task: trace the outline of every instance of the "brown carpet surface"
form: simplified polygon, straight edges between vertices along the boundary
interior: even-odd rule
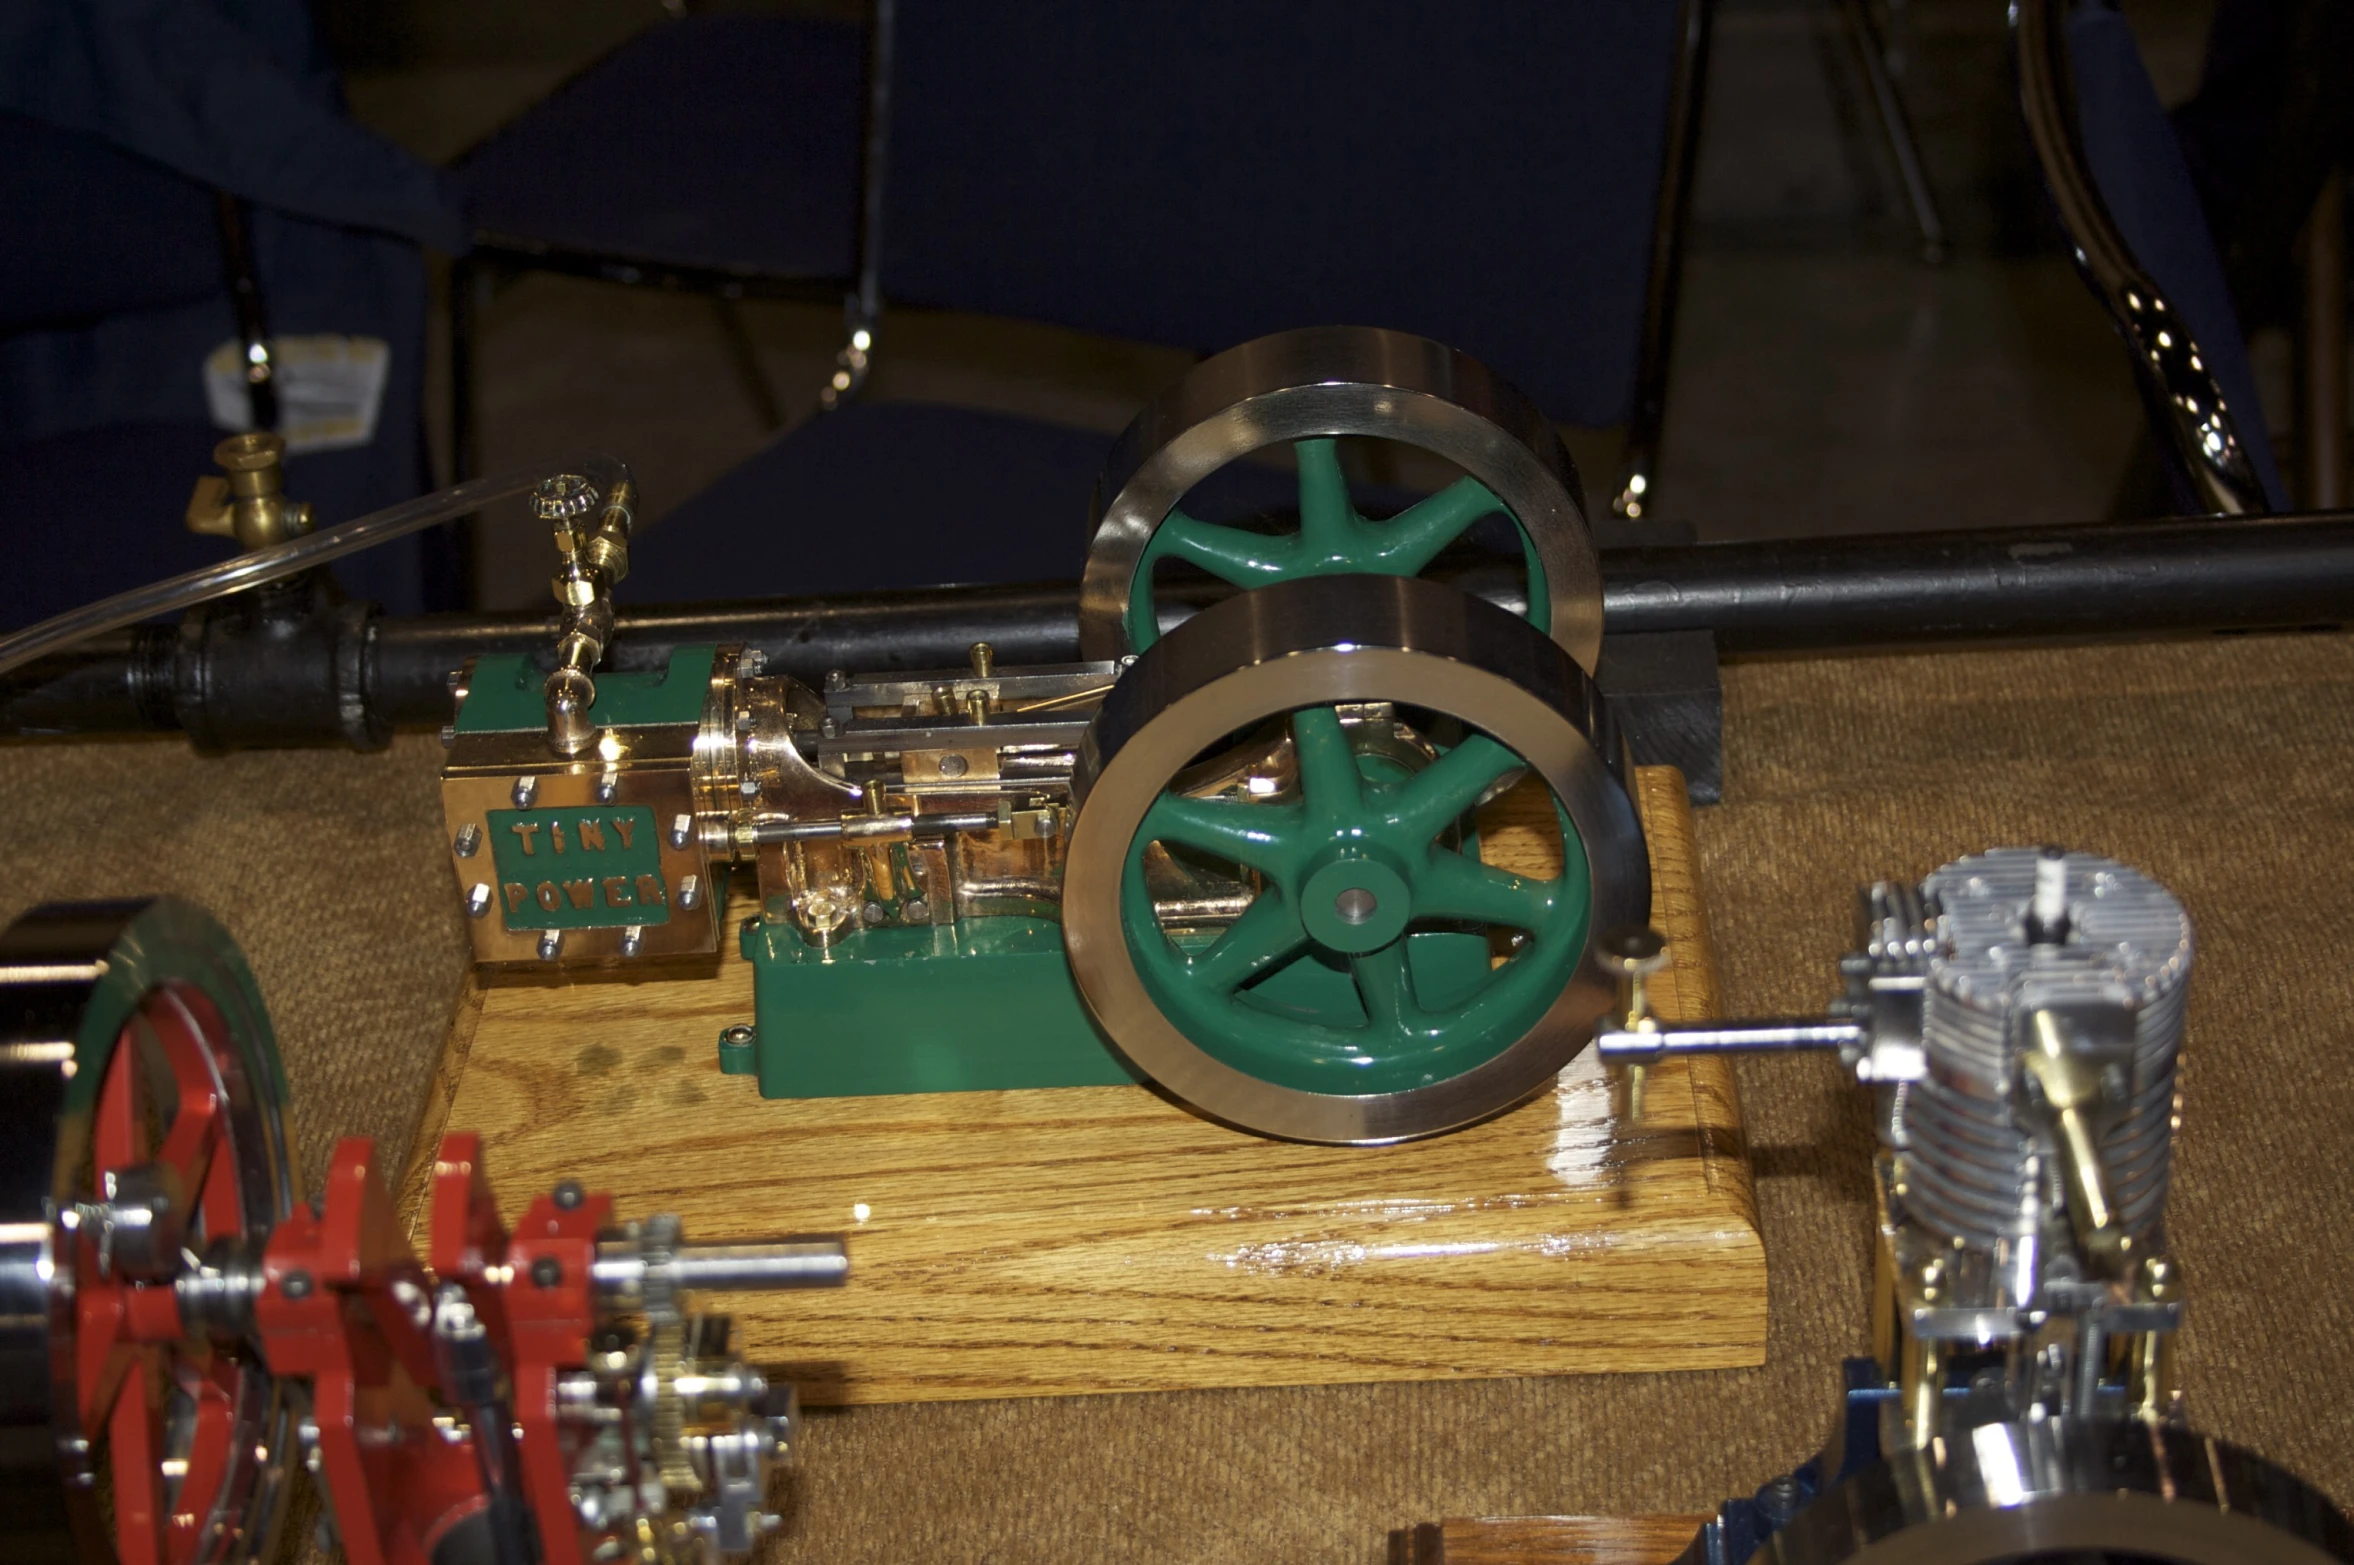
[[[1811,1011],[1833,993],[1855,886],[1999,843],[2061,841],[2143,866],[2185,898],[2201,939],[2171,1223],[2193,1299],[2182,1359],[2194,1422],[2291,1465],[2341,1498],[2354,1498],[2354,1240],[2354,971],[2340,927],[2354,827],[2354,638],[2319,636],[1761,663],[1726,670],[1729,802],[1700,816],[1700,847],[1729,1003],[1738,1012]],[[1742,1075],[1772,1279],[1768,1365],[1752,1371],[1059,1399],[847,1410],[813,1418],[778,1559],[801,1560],[1376,1561],[1386,1528],[1444,1515],[1704,1509],[1807,1456],[1831,1421],[1840,1356],[1865,1348],[1867,1104],[1826,1060],[1745,1064]],[[463,942],[439,844],[432,741],[404,739],[390,756],[282,755],[197,759],[178,740],[0,748],[0,851],[12,871],[0,915],[44,899],[170,891],[211,907],[247,949],[279,1024],[305,1166],[316,1178],[334,1136],[366,1132],[403,1154],[463,970]]]

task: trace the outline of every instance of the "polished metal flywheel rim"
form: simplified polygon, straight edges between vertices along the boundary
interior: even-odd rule
[[[1107,660],[1139,651],[1153,633],[1148,612],[1142,638],[1131,621],[1149,595],[1155,537],[1190,490],[1228,464],[1279,444],[1318,445],[1340,436],[1374,436],[1419,448],[1455,463],[1520,530],[1532,571],[1532,615],[1589,675],[1598,664],[1602,627],[1601,566],[1583,510],[1580,481],[1556,430],[1524,395],[1471,357],[1413,334],[1365,327],[1319,327],[1276,333],[1228,350],[1200,363],[1145,408],[1121,436],[1098,483],[1079,606],[1082,657]],[[1328,553],[1316,570],[1419,571],[1414,561],[1375,563],[1383,548],[1370,545],[1356,563]],[[1293,579],[1277,571],[1250,581]],[[1423,505],[1446,505],[1445,492]]]
[[[1328,577],[1272,586],[1225,601],[1180,627],[1126,670],[1089,730],[1075,786],[1082,797],[1064,877],[1064,941],[1077,987],[1108,1040],[1156,1083],[1209,1117],[1272,1137],[1333,1144],[1380,1144],[1453,1130],[1515,1104],[1550,1079],[1584,1046],[1616,990],[1595,954],[1601,932],[1648,917],[1648,862],[1633,806],[1612,763],[1616,742],[1592,683],[1555,644],[1509,613],[1440,585],[1404,577]],[[1132,848],[1174,778],[1228,734],[1283,715],[1372,701],[1440,713],[1500,746],[1551,790],[1563,827],[1565,851],[1583,849],[1578,932],[1558,984],[1524,1031],[1482,1045],[1459,1071],[1421,1084],[1368,1092],[1309,1090],[1278,1073],[1237,1067],[1234,1051],[1192,1037],[1152,987],[1132,942]]]
[[[2183,1428],[2129,1419],[1998,1422],[1946,1430],[1930,1448],[1902,1452],[1847,1479],[1810,1503],[1760,1550],[1760,1558],[1781,1565],[1981,1565],[2059,1555],[2199,1565],[2332,1565],[2354,1560],[2354,1528],[2325,1496],[2285,1470],[2249,1452]]]

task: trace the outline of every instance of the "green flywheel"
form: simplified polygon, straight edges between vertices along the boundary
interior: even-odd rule
[[[1518,1101],[1568,1063],[1614,994],[1594,954],[1594,933],[1648,916],[1648,871],[1640,833],[1590,681],[1560,649],[1524,620],[1435,582],[1354,574],[1285,581],[1211,607],[1162,639],[1123,674],[1089,731],[1064,881],[1064,938],[1074,977],[1100,1029],[1139,1069],[1211,1116],[1276,1136],[1324,1142],[1377,1143],[1450,1129]],[[1482,858],[1483,807],[1500,800],[1530,874]]]
[[[1524,759],[1484,734],[1467,734],[1417,772],[1357,743],[1337,708],[1317,705],[1287,716],[1297,780],[1284,800],[1196,796],[1164,789],[1131,839],[1122,889],[1121,925],[1138,973],[1158,1008],[1206,1054],[1257,1078],[1308,1093],[1349,1096],[1393,1093],[1434,1084],[1486,1063],[1531,1029],[1565,987],[1582,957],[1590,914],[1588,863],[1575,829],[1556,806],[1562,866],[1551,878],[1531,879],[1481,861],[1471,819],[1477,805],[1527,770]],[[1257,886],[1255,895],[1231,923],[1209,936],[1172,927],[1156,909],[1146,860],[1157,852]]]
[[[1598,660],[1601,630],[1601,577],[1574,466],[1553,427],[1526,397],[1475,360],[1422,337],[1371,328],[1335,327],[1290,331],[1254,340],[1205,360],[1147,406],[1118,440],[1097,486],[1080,606],[1081,655],[1103,661],[1144,652],[1161,638],[1164,609],[1155,571],[1176,560],[1241,589],[1346,575],[1419,577],[1485,519],[1503,517],[1518,535],[1519,581],[1509,589],[1533,624],[1590,674]],[[1297,468],[1297,525],[1272,530],[1211,520],[1206,507],[1186,509],[1197,488],[1232,463],[1289,446]],[[1350,497],[1337,439],[1375,440],[1442,459],[1463,476],[1388,517],[1367,517]]]
[[[1419,576],[1443,550],[1487,517],[1500,515],[1512,521],[1520,540],[1529,621],[1542,632],[1551,630],[1552,608],[1545,570],[1529,533],[1497,495],[1476,478],[1466,476],[1387,519],[1366,518],[1352,500],[1334,437],[1293,441],[1298,477],[1298,525],[1295,531],[1272,533],[1201,520],[1173,508],[1155,529],[1131,576],[1125,617],[1128,645],[1139,653],[1159,639],[1155,568],[1163,560],[1181,560],[1233,585],[1248,589],[1307,577],[1349,574]]]

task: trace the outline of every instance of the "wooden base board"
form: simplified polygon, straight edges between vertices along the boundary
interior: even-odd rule
[[[563,1177],[612,1193],[623,1215],[678,1212],[690,1241],[830,1230],[848,1234],[853,1280],[841,1291],[717,1297],[752,1362],[783,1366],[813,1403],[882,1402],[1159,1389],[1727,1367],[1763,1362],[1766,1274],[1731,1071],[1717,1060],[1654,1069],[1644,1124],[1627,1125],[1589,1053],[1545,1093],[1482,1126],[1388,1149],[1320,1148],[1273,1142],[1213,1125],[1140,1086],[793,1101],[761,1100],[751,1080],[718,1072],[717,1033],[752,1013],[749,965],[731,960],[699,975],[667,979],[486,979],[468,983],[403,1195],[411,1213],[445,1129],[477,1130],[508,1217]],[[1654,922],[1670,937],[1673,966],[1653,983],[1659,1011],[1673,1020],[1718,1015],[1718,988],[1681,778],[1667,768],[1637,772],[1654,876]],[[1483,853],[1510,862],[1509,836],[1483,823]]]
[[[1668,1565],[1682,1554],[1710,1518],[1700,1515],[1640,1515],[1628,1517],[1541,1516],[1498,1518],[1454,1518],[1391,1533],[1388,1565]]]

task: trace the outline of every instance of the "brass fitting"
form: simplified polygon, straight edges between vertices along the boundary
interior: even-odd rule
[[[208,475],[198,480],[186,513],[185,524],[192,533],[233,538],[246,550],[260,549],[309,533],[313,509],[307,504],[288,502],[283,493],[284,440],[269,431],[254,431],[227,437],[215,448],[214,457],[227,476]]]
[[[635,487],[624,478],[602,500],[600,523],[593,534],[582,534],[578,523],[601,502],[594,484],[581,475],[563,474],[542,481],[534,504],[540,519],[551,524],[561,562],[550,589],[563,610],[557,645],[558,665],[544,685],[549,743],[556,754],[569,757],[583,753],[594,742],[596,726],[590,713],[596,695],[592,671],[603,655],[614,624],[611,588],[626,574],[628,542],[633,521]]]
[[[1664,935],[1648,927],[1636,926],[1606,932],[1597,950],[1603,967],[1618,979],[1618,1007],[1613,1017],[1604,1018],[1604,1025],[1630,1031],[1656,1031],[1658,1024],[1648,992],[1648,979],[1668,967],[1670,960]],[[1631,1124],[1644,1120],[1647,1067],[1639,1063],[1624,1067],[1625,1111]]]

